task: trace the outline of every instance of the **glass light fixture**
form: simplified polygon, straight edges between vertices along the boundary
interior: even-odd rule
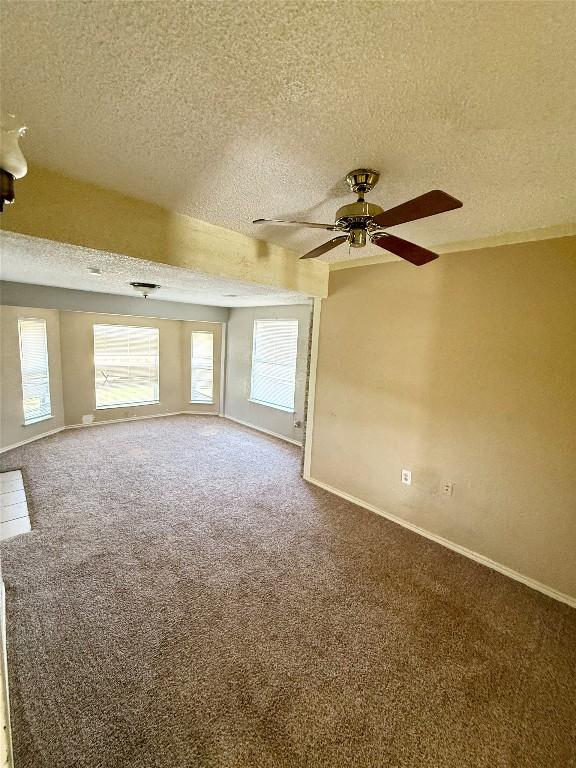
[[[24,177],[27,172],[27,163],[18,143],[20,138],[27,129],[15,115],[2,110],[0,116],[0,213],[4,208],[4,204],[11,204],[14,200],[14,180]]]
[[[161,286],[157,284],[148,283],[140,282],[130,282],[130,285],[145,298],[146,298],[152,293],[158,290]]]

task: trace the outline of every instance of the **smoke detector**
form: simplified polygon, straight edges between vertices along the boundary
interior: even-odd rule
[[[130,285],[146,299],[149,295],[158,290],[161,286],[157,284],[148,283],[140,282],[130,282]]]

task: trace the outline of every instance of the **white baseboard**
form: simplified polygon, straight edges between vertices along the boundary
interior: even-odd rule
[[[102,426],[102,425],[139,420],[143,420],[168,416],[180,415],[181,412],[169,412],[171,413],[154,414],[142,416],[129,417],[99,421],[95,421],[89,424],[79,423],[81,424],[66,425],[65,429],[78,429],[90,427]]]
[[[226,419],[252,429],[295,445],[302,447],[302,442],[271,431],[242,420],[230,416],[226,414],[220,414]]]
[[[309,482],[351,503],[366,509],[443,546],[526,585],[554,599],[567,604],[572,607],[576,608],[576,598],[560,592],[553,588],[543,584],[508,567],[433,533],[399,517],[384,511],[358,498],[337,489],[309,476],[304,478]]]
[[[68,427],[63,426],[58,428],[39,434],[35,436],[14,444],[1,448],[0,449],[0,454],[14,449],[27,444],[43,438],[60,432],[66,429]]]
[[[66,425],[65,429],[76,429],[88,427],[92,427],[109,424],[138,420],[142,420],[180,415],[208,415],[217,416],[217,413],[208,413],[204,411],[179,411],[177,412],[171,412],[156,414],[152,414],[146,415],[99,421],[95,421],[89,424],[81,424]]]

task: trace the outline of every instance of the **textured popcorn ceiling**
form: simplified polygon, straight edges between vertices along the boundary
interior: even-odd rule
[[[382,171],[380,184],[369,198],[386,208],[436,187],[464,200],[464,209],[393,229],[395,233],[428,246],[562,224],[575,219],[576,137],[576,2],[258,2],[23,2],[11,0],[3,4],[2,61],[3,104],[23,117],[30,129],[23,145],[28,158],[41,165],[303,252],[328,239],[330,233],[251,225],[253,217],[303,218],[331,222],[337,207],[350,200],[342,180],[348,170],[368,165]],[[383,252],[372,246],[350,252],[343,245],[323,259],[365,258]]]
[[[121,255],[5,232],[0,235],[0,280],[54,286],[73,289],[134,296],[140,295],[128,284],[132,281],[156,283],[162,287],[152,296],[161,300],[229,307],[260,306],[307,303],[310,299],[303,294],[273,287],[248,283]],[[102,270],[102,276],[92,275],[88,270],[92,267]]]

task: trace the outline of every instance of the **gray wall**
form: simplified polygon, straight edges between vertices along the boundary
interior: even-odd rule
[[[306,376],[308,341],[312,305],[286,306],[230,309],[227,328],[226,359],[225,415],[296,441],[302,441],[303,430],[294,426],[294,420],[303,420]],[[297,319],[299,323],[299,333],[296,384],[295,409],[294,414],[271,407],[250,402],[251,363],[254,320],[271,318]]]
[[[1,410],[0,429],[0,449],[15,445],[64,426],[64,413],[62,391],[61,353],[60,338],[60,315],[59,311],[24,307],[8,307],[0,306],[0,375],[0,406]],[[18,317],[30,317],[41,318],[46,321],[49,367],[50,393],[52,416],[36,423],[25,425],[24,420],[18,325]]]
[[[96,422],[185,411],[215,413],[220,413],[221,348],[224,324],[217,322],[172,320],[122,314],[109,315],[94,312],[64,311],[34,307],[0,306],[0,450],[4,450],[57,429],[80,424],[84,415],[93,415]],[[93,325],[99,322],[158,327],[160,331],[160,402],[156,404],[95,410],[94,376]],[[24,425],[18,326],[18,317],[36,317],[46,319],[47,330],[52,416],[34,424]],[[190,338],[192,330],[211,330],[214,334],[214,404],[190,404]],[[71,294],[84,292],[64,291]],[[193,305],[181,305],[185,308]]]
[[[0,284],[0,301],[2,305],[103,313],[104,314],[119,314],[128,316],[151,317],[166,319],[215,322],[226,322],[228,315],[228,308],[175,302],[161,301],[151,298],[134,297],[67,289],[55,287],[3,281]]]

